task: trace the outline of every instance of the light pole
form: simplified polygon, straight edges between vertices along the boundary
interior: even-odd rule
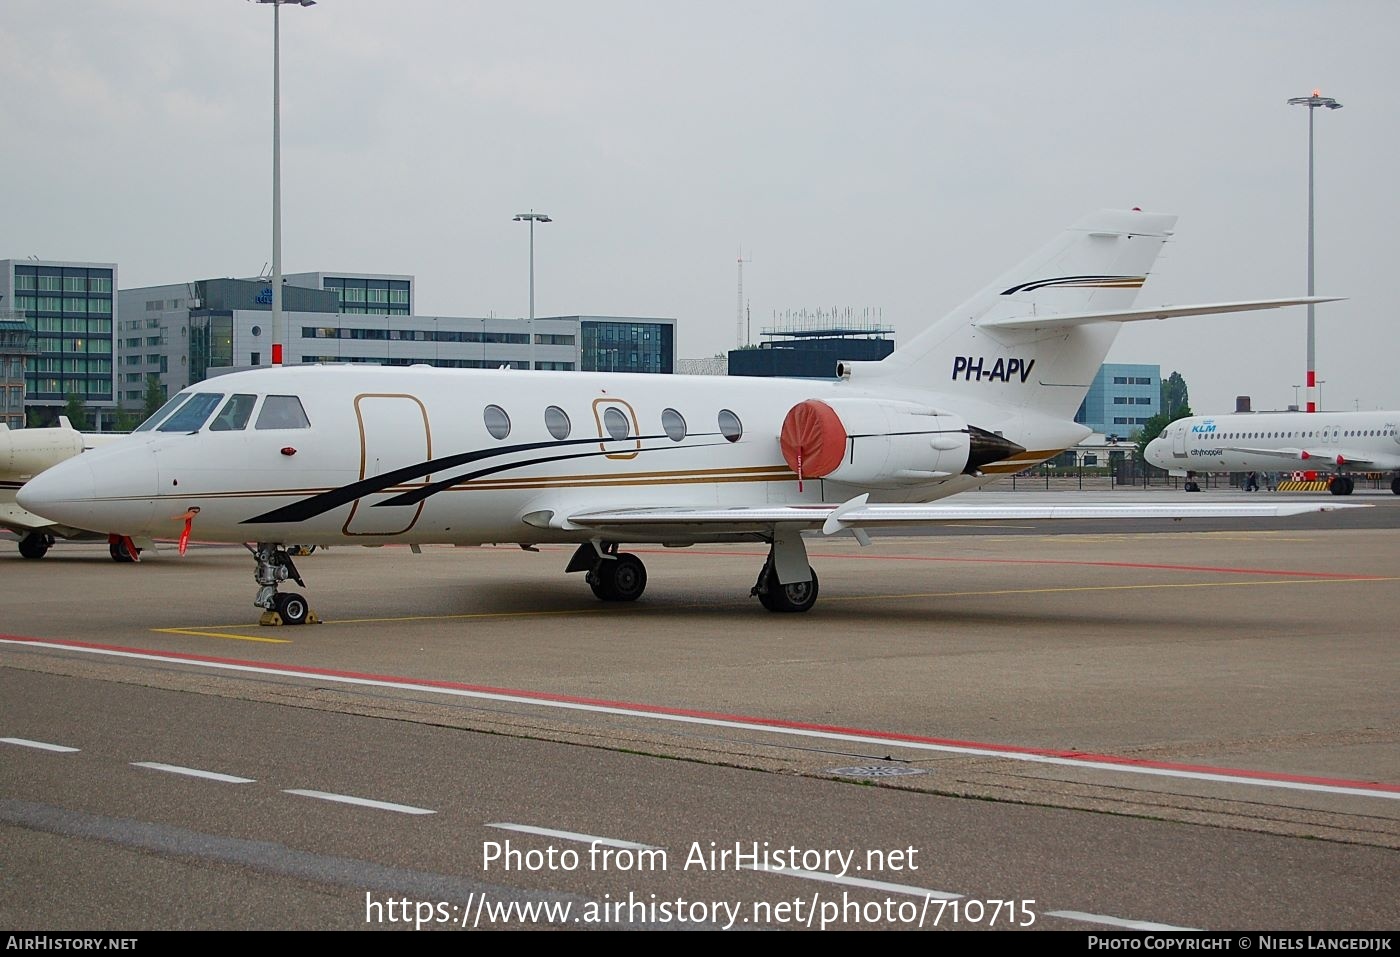
[[[283,357],[282,332],[282,306],[283,298],[281,264],[280,209],[280,6],[289,3],[308,7],[315,4],[316,0],[256,0],[261,4],[270,4],[274,6],[273,137],[273,184],[272,297],[272,319],[271,324],[272,366],[281,366]]]
[[[1295,399],[1293,407],[1295,411],[1298,410],[1299,404],[1299,394],[1298,390],[1302,387],[1295,383],[1292,387],[1295,393]]]
[[[1309,124],[1308,149],[1308,297],[1314,295],[1314,176],[1313,153],[1314,134],[1313,115],[1316,108],[1323,107],[1334,110],[1343,106],[1334,99],[1320,96],[1320,90],[1314,90],[1310,96],[1290,98],[1287,102],[1291,105],[1306,105],[1308,109]],[[1312,391],[1316,382],[1315,363],[1315,329],[1314,304],[1309,303],[1307,317],[1307,386],[1309,391],[1308,412],[1316,412],[1320,403],[1320,389],[1317,402],[1314,402]]]
[[[529,322],[527,327],[529,338],[529,347],[528,351],[530,368],[534,368],[534,340],[533,323],[535,316],[534,265],[534,228],[536,222],[546,223],[552,221],[548,215],[531,210],[527,213],[515,214],[513,221],[528,221],[530,230],[529,265]]]
[[[1316,380],[1317,392],[1317,411],[1322,411],[1322,402],[1321,398],[1322,392],[1322,386],[1326,380],[1318,379]],[[1309,411],[1314,411],[1310,409]]]

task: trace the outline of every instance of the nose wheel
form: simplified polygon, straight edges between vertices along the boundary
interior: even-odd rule
[[[311,612],[305,597],[295,592],[279,592],[278,586],[289,579],[306,588],[286,547],[272,543],[257,543],[256,547],[247,544],[257,563],[255,578],[259,588],[254,604],[264,610],[260,620],[261,625],[302,625],[321,621]]]

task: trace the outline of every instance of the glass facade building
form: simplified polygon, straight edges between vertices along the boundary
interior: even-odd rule
[[[284,275],[286,284],[334,292],[337,312],[349,315],[371,315],[408,316],[413,314],[414,300],[413,288],[414,278],[409,275],[383,274],[358,274],[313,272]]]
[[[1160,411],[1161,382],[1159,364],[1113,364],[1105,363],[1099,369],[1074,420],[1102,434],[1127,438]]]
[[[74,395],[93,411],[112,407],[115,402],[115,330],[117,322],[116,285],[116,264],[27,260],[0,260],[0,295],[7,314],[23,319],[31,336],[29,344],[32,352],[24,358],[25,405],[61,407]]]
[[[675,370],[675,323],[673,319],[578,316],[557,318],[578,320],[580,336],[580,369],[584,371],[611,371],[672,374]]]

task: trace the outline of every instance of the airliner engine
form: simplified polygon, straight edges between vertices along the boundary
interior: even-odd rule
[[[799,480],[820,478],[863,486],[893,488],[938,482],[960,474],[976,474],[982,466],[1025,451],[1020,445],[967,423],[961,418],[916,403],[881,399],[853,398],[828,401],[809,399],[794,406],[785,417],[779,440],[786,463],[798,474]]]

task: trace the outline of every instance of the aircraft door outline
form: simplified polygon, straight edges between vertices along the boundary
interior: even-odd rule
[[[594,399],[592,403],[592,410],[598,435],[601,440],[599,444],[600,451],[607,453],[605,457],[609,459],[625,460],[636,458],[642,446],[640,425],[636,413],[631,404],[624,400],[609,397]],[[607,452],[608,445],[627,441],[613,438],[606,427],[604,420],[608,409],[616,409],[626,417],[630,424],[631,433],[635,438],[635,450],[628,452]]]
[[[426,408],[416,396],[399,393],[366,393],[355,396],[354,405],[361,450],[360,480],[432,459],[432,437]],[[402,534],[414,527],[424,507],[424,501],[411,506],[376,508],[362,497],[354,502],[341,531],[348,536],[382,536]],[[430,483],[431,475],[425,475],[410,483],[384,490],[385,495],[395,494]],[[402,453],[386,457],[393,448],[406,449]],[[421,433],[421,447],[413,440]]]

